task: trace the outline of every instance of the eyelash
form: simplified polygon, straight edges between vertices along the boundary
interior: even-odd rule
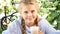
[[[29,12],[27,11],[23,12],[27,14]],[[30,12],[33,13],[35,11],[33,10]]]
[[[35,11],[33,10],[30,12],[33,13]]]
[[[27,14],[29,12],[27,11],[23,12]]]

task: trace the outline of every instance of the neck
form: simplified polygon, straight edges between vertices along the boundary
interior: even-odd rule
[[[37,25],[34,23],[26,24],[25,22],[25,25],[29,27]]]

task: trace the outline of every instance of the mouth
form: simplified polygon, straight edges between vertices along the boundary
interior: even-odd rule
[[[27,20],[33,20],[33,18],[27,18]]]

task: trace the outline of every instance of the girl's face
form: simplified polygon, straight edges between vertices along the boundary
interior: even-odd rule
[[[33,25],[34,23],[35,18],[36,20],[37,14],[37,9],[35,5],[24,5],[21,9],[21,17],[25,20],[25,24],[28,25]]]

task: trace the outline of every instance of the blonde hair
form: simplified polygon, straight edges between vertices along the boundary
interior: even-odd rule
[[[39,8],[38,4],[36,0],[21,0],[18,7],[19,13],[21,11],[22,7],[30,4],[30,5],[34,5],[38,11],[39,9]]]
[[[20,2],[25,4],[36,3],[36,0],[21,0]]]
[[[21,27],[22,31],[21,29],[22,33],[22,34],[26,34],[26,30],[25,23],[24,19],[22,18],[21,22],[23,23],[21,23],[22,29]],[[36,23],[34,23],[37,27],[38,25],[38,20],[37,22],[38,17],[33,21]]]
[[[36,5],[38,7],[36,3],[36,0],[21,0],[20,3],[19,8],[20,6],[19,10],[21,10],[22,6],[30,4],[32,5]],[[25,23],[24,19],[22,18],[21,22],[23,23],[21,23],[22,27],[22,34],[26,34],[26,30]],[[37,17],[35,20],[35,24],[37,25]]]

